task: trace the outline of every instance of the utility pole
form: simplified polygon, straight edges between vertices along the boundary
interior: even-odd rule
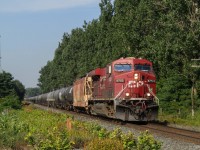
[[[0,73],[4,73],[3,72],[1,64],[1,58],[2,60],[1,53],[1,34],[0,37]]]
[[[192,104],[192,117],[194,117],[194,103],[196,92],[196,83],[198,74],[196,77],[195,72],[194,73],[191,80],[192,80],[191,96]],[[200,59],[192,59],[190,60],[194,63],[190,66],[193,68],[194,68],[198,70],[200,67]]]

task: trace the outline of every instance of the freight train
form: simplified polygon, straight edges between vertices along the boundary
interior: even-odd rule
[[[79,112],[83,111],[93,115],[98,115],[121,120],[126,121],[149,121],[156,120],[158,115],[158,108],[159,106],[156,97],[156,79],[151,62],[145,59],[139,58],[130,57],[126,58],[121,58],[110,63],[104,68],[98,68],[90,72],[85,76],[75,81],[72,86],[53,91],[52,92],[33,97],[28,98],[27,100],[31,101],[31,102],[52,107],[63,108],[69,110],[73,110]]]

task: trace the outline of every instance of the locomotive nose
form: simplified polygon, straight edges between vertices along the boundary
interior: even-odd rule
[[[129,76],[127,84],[128,84],[127,87],[129,87],[125,91],[124,93],[125,99],[130,99],[141,98],[152,99],[153,95],[152,96],[152,92],[155,92],[155,76],[151,74],[148,72],[143,72],[133,71]]]

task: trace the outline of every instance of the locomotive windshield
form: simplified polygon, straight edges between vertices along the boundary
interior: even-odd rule
[[[152,71],[152,69],[150,65],[144,64],[146,65],[142,64],[137,64],[134,66],[134,70],[148,71]]]
[[[115,71],[131,71],[132,67],[132,65],[130,64],[115,64],[114,67]]]

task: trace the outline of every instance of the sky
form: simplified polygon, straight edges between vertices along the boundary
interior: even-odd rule
[[[99,18],[100,12],[99,4],[101,0],[0,0],[0,36],[1,64],[3,70],[7,72],[11,73],[14,79],[18,80],[27,88],[32,87],[36,87],[38,82],[39,74],[40,69],[46,65],[48,61],[53,59],[55,50],[58,46],[58,44],[62,39],[63,33],[70,33],[72,29],[80,27],[84,24],[84,20],[88,22],[93,20]]]

